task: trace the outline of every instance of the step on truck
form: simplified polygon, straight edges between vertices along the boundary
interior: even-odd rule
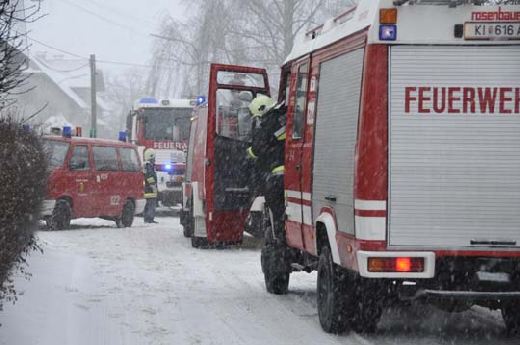
[[[290,73],[288,100],[285,177],[286,217],[284,234],[271,233],[268,209],[264,208],[266,243],[262,251],[262,265],[267,291],[277,294],[287,293],[290,274],[297,270],[317,271],[317,305],[320,324],[325,331],[336,333],[349,329],[368,332],[375,330],[383,308],[401,300],[421,300],[432,303],[447,311],[461,311],[476,305],[501,310],[507,330],[518,331],[520,324],[520,5],[491,5],[485,1],[451,1],[361,0],[357,6],[307,33],[294,47],[284,66]]]

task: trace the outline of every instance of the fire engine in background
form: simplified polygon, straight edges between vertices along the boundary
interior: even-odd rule
[[[62,137],[59,128],[52,130],[59,135],[43,136],[43,143],[48,155],[49,165],[51,169],[48,181],[48,190],[42,211],[42,215],[51,229],[60,230],[69,228],[71,219],[78,218],[89,218],[98,217],[109,220],[114,220],[118,227],[129,227],[133,224],[134,214],[143,213],[145,202],[143,195],[143,176],[141,164],[136,146],[125,142],[126,138],[125,132],[120,133],[120,141],[100,139],[73,137],[71,127],[64,127]]]
[[[216,64],[210,66],[210,77],[207,103],[201,104],[195,108],[189,143],[186,178],[183,189],[183,209],[181,213],[181,222],[184,227],[184,235],[191,238],[193,247],[226,243],[237,243],[241,241],[254,190],[250,189],[254,165],[245,154],[247,148],[250,144],[252,123],[248,107],[252,99],[259,93],[269,95],[268,75],[264,69]]]
[[[267,239],[261,255],[267,291],[278,294],[286,294],[291,270],[317,271],[317,306],[321,327],[328,332],[339,332],[348,328],[368,332],[375,330],[383,308],[400,299],[428,301],[448,311],[459,311],[478,305],[501,310],[507,330],[520,331],[520,6],[490,6],[481,1],[451,1],[361,0],[358,6],[308,33],[303,40],[295,45],[283,68],[290,69],[285,170],[286,232],[280,241]],[[206,219],[202,201],[193,210],[208,224],[217,217],[211,212],[216,202],[206,198]],[[271,233],[269,211],[264,207],[266,235]],[[218,157],[218,145],[208,147],[208,151]],[[193,188],[194,200],[205,193]],[[215,115],[210,113],[207,120],[213,125]]]
[[[195,101],[191,99],[158,99],[151,97],[146,97],[138,100],[127,118],[127,128],[131,142],[137,145],[142,159],[145,149],[152,148],[156,153],[156,168],[158,179],[158,199],[163,206],[175,206],[182,201],[182,185],[185,169],[187,145],[190,129],[192,112]]]

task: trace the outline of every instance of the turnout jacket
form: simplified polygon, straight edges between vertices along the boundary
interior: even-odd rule
[[[285,123],[286,107],[282,104],[276,106],[260,117],[254,118],[252,132],[252,143],[247,152],[249,156],[256,159],[257,166],[263,171],[267,173],[274,173],[281,167],[283,173],[285,141]]]
[[[144,197],[147,198],[157,198],[157,175],[156,173],[154,164],[148,161],[147,161],[144,166]]]

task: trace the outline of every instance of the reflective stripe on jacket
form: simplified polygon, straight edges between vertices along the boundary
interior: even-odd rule
[[[149,161],[145,163],[143,174],[144,172],[144,198],[157,198],[157,175],[156,173],[154,164]]]

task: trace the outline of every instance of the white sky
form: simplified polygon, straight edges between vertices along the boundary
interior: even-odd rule
[[[158,31],[158,25],[163,17],[168,14],[182,21],[185,10],[182,0],[43,0],[41,12],[48,14],[33,24],[28,25],[29,37],[33,38],[52,46],[86,57],[92,53],[96,53],[96,58],[102,60],[109,60],[139,64],[149,64],[153,39],[149,34]],[[68,56],[67,55],[42,46],[36,42],[29,40],[32,51],[47,51],[51,54]],[[130,67],[99,63],[98,67],[108,72],[116,73]],[[26,7],[31,6],[31,0],[26,0]]]

